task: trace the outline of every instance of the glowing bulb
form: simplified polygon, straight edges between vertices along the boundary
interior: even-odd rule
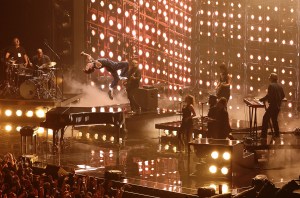
[[[224,152],[223,155],[223,159],[228,160],[232,157],[231,156],[229,152]]]
[[[213,159],[217,159],[219,154],[217,151],[213,151],[211,154],[211,156]]]
[[[5,131],[10,132],[12,130],[12,126],[10,125],[6,125],[5,127]]]
[[[223,175],[227,175],[229,171],[228,168],[224,167],[222,167],[221,172]]]
[[[44,118],[45,117],[45,113],[43,109],[38,109],[36,112],[36,116],[39,118]]]
[[[26,112],[26,116],[28,117],[32,117],[33,115],[33,111],[30,110]]]
[[[5,113],[6,116],[9,117],[12,115],[12,110],[6,110]]]
[[[209,167],[209,170],[211,174],[212,172],[214,175],[217,171],[217,167],[213,165]]]

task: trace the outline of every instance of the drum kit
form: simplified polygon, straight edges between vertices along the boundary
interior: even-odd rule
[[[16,64],[11,61],[7,63],[6,74],[6,80],[4,83],[4,88],[0,94],[3,96],[8,96],[12,97],[17,98],[21,97],[25,99],[53,99],[57,98],[58,88],[57,84],[56,71],[57,70],[56,66],[56,62],[51,62],[44,64],[40,66],[36,66],[36,69],[26,67],[22,64]]]

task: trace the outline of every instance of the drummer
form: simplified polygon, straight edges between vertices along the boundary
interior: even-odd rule
[[[35,71],[41,71],[43,69],[48,69],[48,66],[51,62],[50,58],[48,57],[50,56],[45,55],[42,50],[42,49],[38,48],[36,52],[38,53],[36,55],[32,57],[32,64],[33,68]],[[38,72],[37,72],[33,75],[37,76],[39,75]]]
[[[20,42],[18,38],[14,38],[13,41],[13,45],[10,47],[8,49],[5,56],[7,62],[11,62],[9,63],[24,65],[25,67],[29,66],[29,60],[25,50],[21,45],[20,47]]]

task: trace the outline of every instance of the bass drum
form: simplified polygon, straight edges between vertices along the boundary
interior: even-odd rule
[[[27,80],[21,84],[20,87],[20,95],[25,99],[32,99],[36,96],[37,90],[37,83],[33,80]]]

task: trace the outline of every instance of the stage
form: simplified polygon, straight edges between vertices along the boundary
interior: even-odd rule
[[[53,154],[52,134],[45,131],[38,131],[37,136],[38,151],[34,159],[34,167],[42,169],[50,164],[61,167],[68,171],[74,170],[78,174],[88,175],[103,178],[105,170],[121,170],[123,178],[119,182],[131,184],[138,191],[151,191],[151,189],[159,189],[161,193],[173,192],[175,197],[193,197],[199,187],[215,186],[218,192],[220,184],[230,191],[248,186],[254,176],[258,174],[265,174],[279,187],[289,180],[297,178],[299,174],[298,169],[300,161],[296,154],[299,149],[299,137],[291,132],[283,132],[280,138],[274,140],[270,134],[266,143],[251,140],[245,141],[250,137],[248,132],[249,128],[247,121],[231,119],[230,122],[233,130],[232,136],[242,143],[244,149],[253,154],[253,165],[240,168],[237,173],[233,174],[229,178],[225,177],[206,176],[196,177],[190,175],[189,170],[195,168],[197,156],[192,145],[190,155],[194,156],[188,165],[189,157],[188,152],[184,153],[177,152],[178,144],[175,132],[180,127],[180,115],[173,110],[160,109],[153,111],[146,111],[139,114],[124,112],[124,117],[126,128],[120,137],[115,136],[112,128],[100,125],[90,125],[70,126],[66,128],[64,136],[64,145],[61,151]],[[3,101],[1,108],[3,118],[5,109],[17,106],[49,105],[49,107],[72,107],[80,98],[80,94],[61,101],[39,101],[17,100]],[[1,135],[2,139],[0,146],[2,155],[7,152],[11,152],[18,156],[20,155],[20,134],[15,131],[5,132],[5,127],[1,127]],[[30,123],[30,119],[16,119],[15,124],[20,126],[31,125],[36,126],[46,118],[35,118]],[[104,109],[114,109],[125,110],[129,104],[117,105],[103,106]],[[202,134],[202,123],[197,122],[201,119],[196,118],[195,133]],[[8,118],[2,119],[2,124],[15,123]],[[284,158],[277,157],[284,156]]]

